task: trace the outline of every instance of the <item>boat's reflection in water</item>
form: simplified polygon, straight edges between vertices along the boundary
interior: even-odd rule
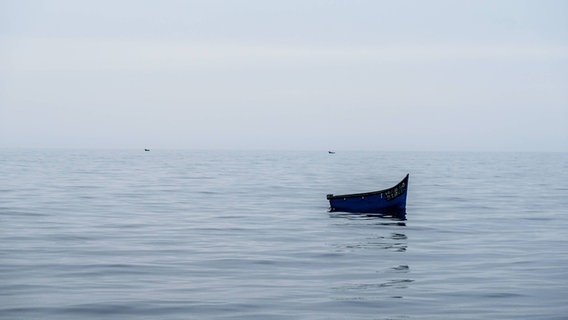
[[[405,297],[408,289],[413,282],[409,258],[406,253],[408,248],[408,237],[405,231],[406,223],[399,218],[387,215],[329,212],[330,217],[334,219],[332,224],[334,228],[348,229],[347,234],[343,233],[342,239],[337,239],[330,244],[333,251],[343,257],[348,264],[358,261],[357,268],[348,270],[339,281],[334,282],[331,288],[337,301],[349,302],[354,301],[383,302],[387,299],[397,299],[389,301],[399,301]]]
[[[358,213],[336,212],[330,212],[329,214],[331,218],[342,218],[356,220],[371,220],[378,221],[378,225],[393,225],[406,226],[406,212],[399,212],[382,214],[376,213]]]

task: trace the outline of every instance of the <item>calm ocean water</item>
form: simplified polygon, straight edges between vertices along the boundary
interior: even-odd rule
[[[0,319],[420,319],[568,319],[568,153],[433,153],[325,152],[276,152],[125,150],[1,150],[0,161]],[[350,193],[383,189],[396,183],[410,172],[407,222],[327,213],[326,193]]]

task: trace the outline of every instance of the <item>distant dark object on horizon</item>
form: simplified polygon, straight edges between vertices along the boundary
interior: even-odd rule
[[[145,148],[144,151],[150,151],[150,149]]]
[[[363,193],[339,195],[328,194],[327,197],[330,203],[330,212],[344,212],[366,214],[374,214],[382,216],[391,216],[402,220],[406,220],[406,202],[408,185],[409,173],[403,180],[393,187],[383,190]]]
[[[335,154],[335,151],[328,151],[329,154]]]

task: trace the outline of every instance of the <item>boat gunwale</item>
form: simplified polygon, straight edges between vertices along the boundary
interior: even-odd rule
[[[400,182],[392,187],[385,189],[377,191],[365,192],[361,193],[347,194],[340,195],[328,194],[327,197],[328,200],[335,199],[348,198],[352,198],[369,196],[373,196],[388,192],[389,191],[398,187],[405,182],[407,182],[408,178],[409,178],[409,174],[407,174]]]

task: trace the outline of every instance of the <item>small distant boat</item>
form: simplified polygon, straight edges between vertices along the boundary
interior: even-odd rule
[[[146,148],[143,150],[147,152],[151,150]]]
[[[354,213],[375,214],[387,216],[391,216],[405,220],[406,210],[406,204],[408,184],[409,174],[407,174],[405,178],[395,186],[384,190],[362,193],[338,195],[328,194],[327,197],[330,203],[330,212],[345,212]]]
[[[329,154],[335,154],[335,151],[328,151]]]

